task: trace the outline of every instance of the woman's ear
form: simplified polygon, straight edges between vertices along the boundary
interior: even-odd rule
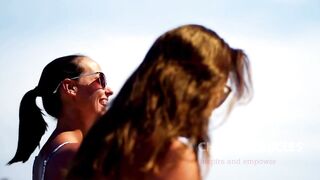
[[[77,92],[78,88],[77,90],[77,86],[76,82],[70,79],[66,79],[62,81],[61,86],[62,84],[62,89],[64,93],[70,95],[75,96]]]

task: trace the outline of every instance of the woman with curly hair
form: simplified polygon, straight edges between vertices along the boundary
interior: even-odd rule
[[[230,102],[230,106],[241,100],[250,99],[251,82],[249,62],[243,50],[232,48],[212,30],[199,25],[184,25],[169,31],[165,33],[157,39],[140,65],[126,82],[113,102],[109,110],[91,129],[82,144],[69,173],[68,179],[131,179],[149,179],[166,180],[171,179],[192,180],[201,179],[200,167],[197,160],[197,145],[202,142],[209,142],[208,128],[210,113],[221,105],[231,91],[233,96]]]

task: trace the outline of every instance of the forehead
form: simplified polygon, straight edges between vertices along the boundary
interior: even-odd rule
[[[83,73],[101,72],[99,71],[101,71],[101,67],[96,62],[91,59],[87,57],[81,57],[83,58],[76,59],[75,62],[82,70]]]

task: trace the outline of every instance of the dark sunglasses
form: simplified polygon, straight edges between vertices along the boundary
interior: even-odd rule
[[[78,79],[82,77],[90,76],[98,74],[100,76],[98,77],[99,83],[103,89],[105,88],[107,84],[106,79],[106,78],[103,72],[93,72],[95,73],[83,74],[75,77],[69,78],[69,79],[73,80]],[[58,84],[58,85],[56,89],[52,92],[55,93],[58,91],[58,90],[60,86],[62,81]]]

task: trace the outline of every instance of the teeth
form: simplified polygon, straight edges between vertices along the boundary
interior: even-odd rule
[[[108,99],[104,99],[100,100],[100,103],[103,105],[107,105]]]

